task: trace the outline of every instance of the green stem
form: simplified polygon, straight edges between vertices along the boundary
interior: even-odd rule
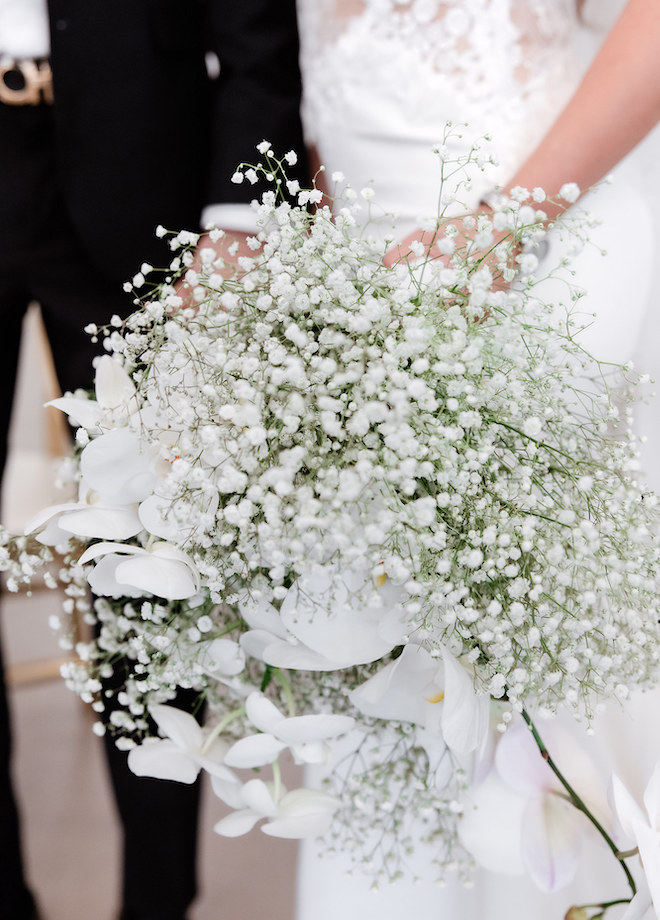
[[[618,899],[612,901],[588,904],[578,905],[582,908],[587,909],[597,909],[606,910],[613,906],[617,906],[621,904],[629,904],[631,899]]]
[[[626,859],[630,858],[639,854],[639,849],[636,847],[626,851],[619,851],[618,856],[619,859]]]
[[[244,621],[238,620],[229,623],[222,628],[219,632],[215,632],[213,635],[214,638],[220,638],[231,632],[235,629],[241,627]]]
[[[284,697],[288,707],[289,717],[294,717],[296,713],[296,709],[295,702],[290,682],[285,672],[278,668],[273,668],[272,673],[273,677],[282,689]]]
[[[260,690],[263,694],[268,686],[273,676],[273,667],[269,665],[266,665],[264,675],[260,686]]]
[[[201,754],[205,756],[209,751],[213,743],[228,726],[237,718],[245,714],[245,707],[241,706],[227,713],[209,734],[202,748]]]
[[[633,896],[637,893],[636,884],[624,860],[624,855],[620,851],[610,836],[566,779],[556,765],[531,718],[524,708],[521,714],[533,736],[541,755],[566,791],[574,807],[584,814],[598,832],[612,852],[621,866]]]
[[[273,797],[276,804],[279,800],[281,792],[281,771],[279,762],[277,759],[272,765],[274,789],[274,793]]]

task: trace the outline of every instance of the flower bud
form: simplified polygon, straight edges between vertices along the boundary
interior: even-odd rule
[[[565,916],[565,920],[589,920],[589,919],[586,907],[572,906],[568,911]]]

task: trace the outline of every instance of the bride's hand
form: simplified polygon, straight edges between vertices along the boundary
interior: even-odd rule
[[[420,229],[411,232],[388,250],[382,262],[389,268],[398,263],[430,258],[440,260],[446,265],[450,265],[451,255],[441,243],[446,239],[441,225],[434,231],[427,231]],[[499,266],[500,256],[495,251],[499,244],[512,235],[509,230],[498,231],[491,226],[490,232],[486,234],[486,238],[478,243],[474,252],[491,270],[493,277],[493,290],[501,290],[507,287],[508,283],[503,277]],[[451,224],[456,228],[456,232],[451,238],[453,252],[464,252],[475,240],[475,236],[479,236],[478,225],[481,216],[490,218],[493,212],[487,205],[483,204],[481,210],[452,220]],[[511,244],[510,264],[515,268],[515,260],[520,251],[520,246]],[[468,228],[465,227],[464,222],[468,222]]]
[[[432,251],[438,236],[437,232],[431,232],[418,229],[408,234],[390,248],[385,255],[383,262],[386,267],[392,267],[399,262],[412,260],[422,257],[440,258],[440,253]]]

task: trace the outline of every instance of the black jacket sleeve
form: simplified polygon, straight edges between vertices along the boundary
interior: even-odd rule
[[[270,141],[276,154],[280,157],[292,148],[299,156],[299,166],[289,172],[306,184],[305,157],[300,116],[301,82],[295,0],[207,0],[207,16],[211,50],[215,51],[220,61],[220,75],[212,87],[211,124],[211,152],[207,191],[208,202],[234,203],[252,200],[256,190],[248,184],[238,185],[231,182],[231,176],[240,162],[254,163],[259,157],[255,146],[264,139]]]

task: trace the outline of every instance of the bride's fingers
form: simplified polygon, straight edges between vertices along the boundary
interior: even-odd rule
[[[403,249],[401,244],[396,244],[387,251],[383,259],[383,263],[386,267],[390,268],[397,263],[403,260],[407,254],[405,250]]]
[[[436,234],[419,229],[410,233],[389,249],[384,256],[383,262],[386,267],[391,267],[399,262],[422,257],[428,256],[431,248],[436,238]]]

